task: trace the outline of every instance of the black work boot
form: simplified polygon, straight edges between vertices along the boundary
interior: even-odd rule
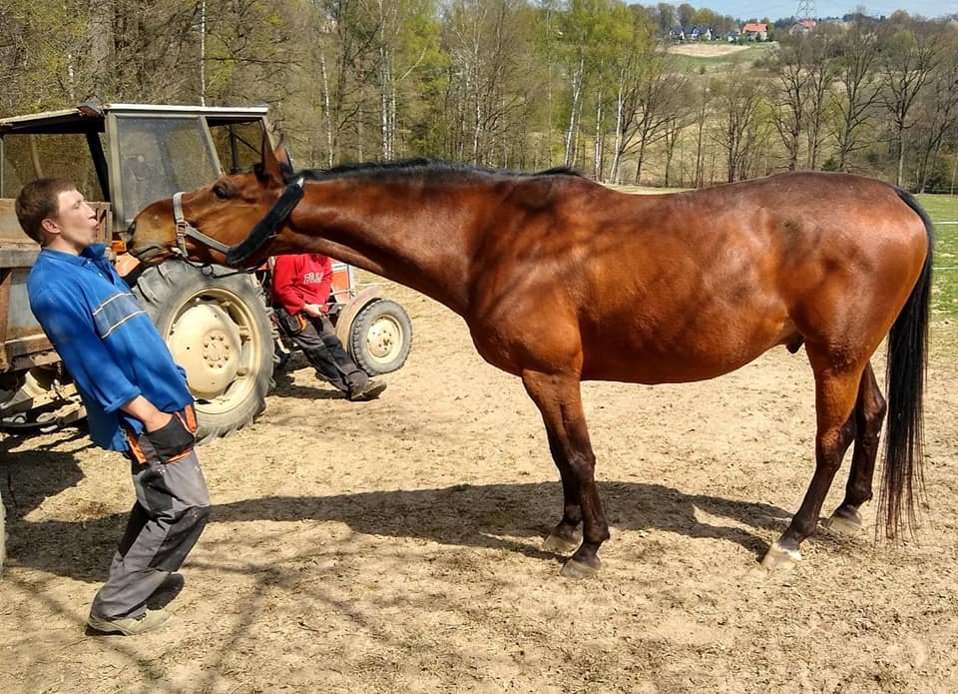
[[[369,401],[378,398],[387,387],[386,383],[376,381],[368,378],[365,383],[358,387],[351,387],[346,391],[346,399],[352,402]]]

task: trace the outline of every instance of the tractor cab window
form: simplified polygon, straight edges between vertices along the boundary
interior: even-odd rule
[[[263,121],[260,119],[248,122],[230,122],[226,119],[216,119],[212,117],[207,117],[210,130],[220,161],[226,173],[233,174],[248,172],[252,171],[253,165],[261,161],[261,145],[264,132]]]
[[[47,177],[63,178],[73,181],[87,200],[94,201],[107,200],[100,187],[86,135],[81,133],[14,133],[3,136],[0,148],[2,155],[0,178],[0,198],[15,198],[25,184],[38,178]]]
[[[122,204],[122,212],[125,222],[129,223],[141,209],[156,200],[170,197],[178,191],[189,191],[215,180],[220,174],[202,118],[185,116],[169,117],[123,116],[117,115],[116,151],[119,156],[119,173],[116,184]]]

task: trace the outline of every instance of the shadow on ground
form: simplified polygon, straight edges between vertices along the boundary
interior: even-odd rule
[[[501,549],[546,559],[553,556],[537,549],[539,542],[526,542],[545,535],[557,519],[561,506],[561,486],[557,483],[462,485],[433,489],[380,491],[315,497],[268,497],[215,505],[210,522],[229,523],[256,521],[332,521],[344,523],[355,532],[380,536],[424,539],[447,545]],[[4,465],[19,495],[8,522],[9,565],[35,568],[54,574],[92,582],[105,580],[108,562],[126,521],[126,514],[114,514],[84,521],[28,521],[23,518],[43,498],[75,484],[82,475],[71,454],[39,452],[19,457],[15,465]],[[660,529],[693,538],[714,538],[736,543],[759,556],[767,549],[767,542],[749,529],[783,529],[790,516],[784,509],[762,503],[737,501],[706,495],[692,495],[658,484],[610,481],[599,485],[612,527],[621,530]],[[711,525],[696,518],[696,508],[712,517],[729,518],[735,525]]]

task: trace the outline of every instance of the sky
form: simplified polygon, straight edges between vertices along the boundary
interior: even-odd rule
[[[815,0],[815,16],[821,17],[842,15],[853,12],[859,6],[864,6],[867,14],[875,16],[888,15],[901,8],[911,14],[935,17],[947,14],[958,13],[958,0]],[[762,18],[767,16],[773,20],[794,15],[798,4],[798,0],[689,0],[689,4],[697,8],[706,7],[721,14],[746,19],[750,17]],[[646,1],[641,4],[652,4]]]

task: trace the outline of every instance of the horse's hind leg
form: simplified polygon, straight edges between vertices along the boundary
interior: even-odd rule
[[[855,421],[855,447],[844,499],[834,512],[828,522],[828,527],[833,530],[850,533],[859,531],[862,526],[862,520],[859,510],[860,506],[872,498],[873,474],[877,456],[881,431],[887,407],[877,382],[872,367],[868,364],[863,374],[854,415]]]
[[[563,554],[572,553],[580,544],[581,538],[578,528],[582,521],[582,514],[578,487],[558,437],[553,431],[548,421],[545,422],[551,455],[560,473],[564,497],[562,518],[545,540],[543,546],[545,550]]]
[[[563,481],[564,489],[568,489],[566,499],[566,512],[560,525],[568,528],[577,522],[574,499],[578,497],[583,526],[583,542],[562,568],[562,575],[569,577],[581,577],[593,574],[601,567],[597,553],[600,546],[609,536],[608,527],[594,479],[595,460],[581,403],[580,384],[577,376],[526,371],[522,377],[527,391],[540,410],[547,429],[559,455],[555,456],[557,463],[562,460],[566,466]],[[571,484],[567,488],[565,481],[567,474]]]
[[[770,569],[788,566],[800,560],[800,543],[815,531],[823,502],[844,455],[854,437],[855,421],[852,416],[856,403],[864,365],[836,370],[827,354],[809,346],[808,353],[815,373],[817,426],[816,445],[816,469],[800,508],[782,537],[770,547],[762,562],[763,566]]]

